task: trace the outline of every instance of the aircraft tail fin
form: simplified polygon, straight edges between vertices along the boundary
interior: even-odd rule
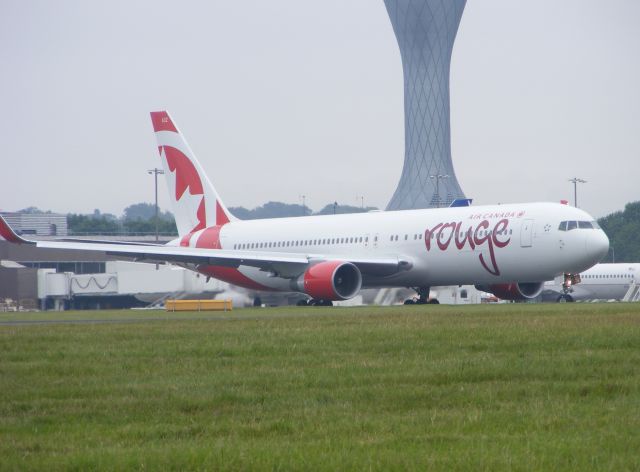
[[[158,145],[159,152],[170,194],[171,201],[179,234],[181,237],[210,226],[221,226],[236,219],[228,210],[223,203],[188,144],[169,115],[167,111],[151,112],[151,117]]]

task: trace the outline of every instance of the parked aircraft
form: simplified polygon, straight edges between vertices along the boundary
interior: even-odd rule
[[[354,297],[362,287],[410,287],[416,289],[418,303],[428,303],[430,286],[473,284],[485,286],[503,298],[530,298],[539,295],[545,281],[563,274],[578,274],[596,263],[608,252],[608,238],[589,214],[577,208],[555,203],[531,203],[367,213],[240,221],[229,212],[168,113],[162,111],[150,113],[180,237],[166,245],[134,244],[76,241],[29,241],[14,233],[4,220],[0,221],[0,236],[11,242],[40,247],[97,251],[123,258],[154,263],[163,262],[177,264],[230,283],[255,290],[296,291],[309,295],[311,304],[325,304]]]
[[[640,284],[640,263],[603,263],[596,265],[580,274],[580,283],[570,285],[567,290],[563,288],[563,280],[558,278],[545,283],[542,295],[543,301],[562,301],[603,300],[622,300],[632,285]]]

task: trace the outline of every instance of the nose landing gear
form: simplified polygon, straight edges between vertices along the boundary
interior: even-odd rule
[[[574,298],[570,295],[573,291],[572,286],[576,284],[581,282],[580,274],[576,274],[564,273],[564,280],[562,286],[562,292],[560,296],[555,300],[559,303],[570,302],[574,302]]]

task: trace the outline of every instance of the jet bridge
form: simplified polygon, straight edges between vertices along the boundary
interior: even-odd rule
[[[203,293],[214,295],[228,290],[228,284],[214,279],[207,280],[205,276],[186,269],[170,265],[159,265],[156,270],[156,264],[137,263],[118,261],[108,261],[106,265],[106,273],[78,274],[70,272],[57,273],[54,269],[39,269],[37,275],[38,295],[42,307],[47,305],[47,300],[52,300],[55,309],[60,309],[65,303],[75,299],[92,297],[96,299],[103,299],[107,304],[110,297],[132,296],[141,301],[152,304],[169,296],[180,298]]]

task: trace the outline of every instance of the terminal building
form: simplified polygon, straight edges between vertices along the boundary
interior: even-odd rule
[[[14,230],[19,234],[27,236],[55,236],[64,237],[68,235],[67,219],[66,215],[50,213],[30,213],[8,212],[0,212],[0,214]]]

